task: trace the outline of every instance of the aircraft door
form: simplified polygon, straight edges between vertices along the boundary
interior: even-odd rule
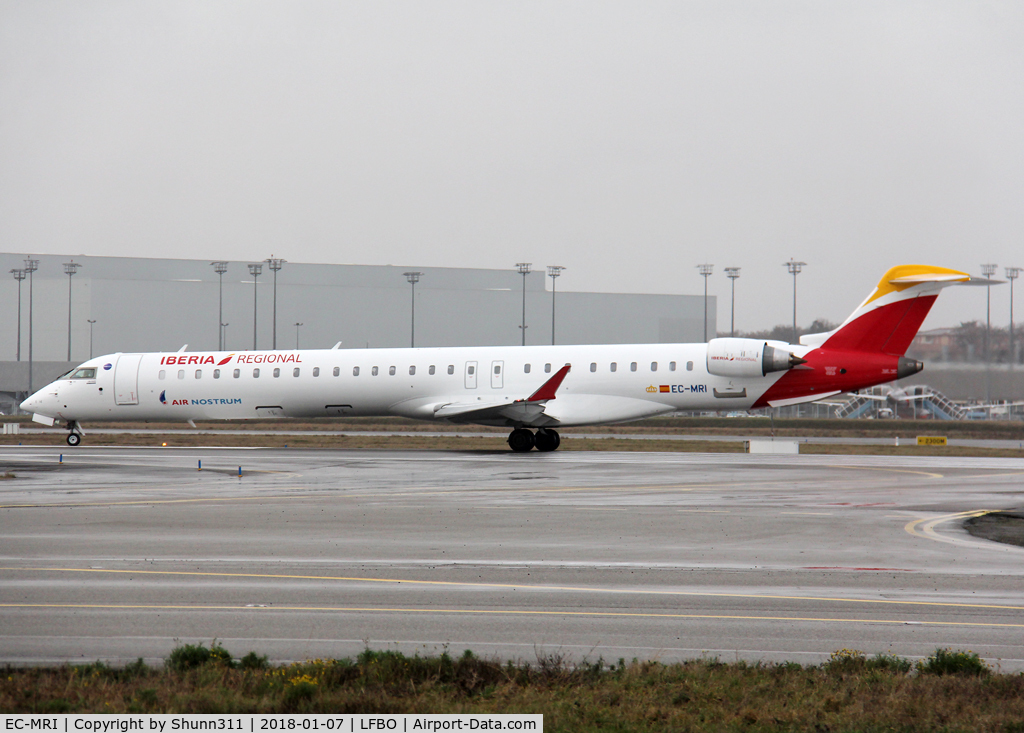
[[[493,361],[491,371],[491,387],[497,389],[503,388],[503,361]]]
[[[477,389],[477,367],[478,363],[475,361],[467,361],[465,365],[465,387],[468,389]]]
[[[115,368],[114,381],[114,389],[117,405],[135,405],[139,404],[138,381],[138,375],[142,354],[122,354],[118,358]]]

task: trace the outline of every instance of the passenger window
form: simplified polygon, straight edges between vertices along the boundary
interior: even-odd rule
[[[260,369],[258,368],[254,368],[253,371],[253,377],[255,378],[259,378],[260,374]]]
[[[318,367],[314,367],[312,373],[313,377],[318,377],[320,373],[320,368]]]
[[[392,365],[389,369],[389,375],[393,377],[396,373],[396,367]]]
[[[550,373],[551,371],[551,364],[549,363],[545,363],[544,368],[545,373]]]
[[[448,365],[447,372],[450,375],[454,374],[454,365]]]
[[[527,363],[528,364],[524,364],[524,373],[530,374],[531,370],[531,364]]]
[[[280,368],[274,368],[273,373],[273,377],[275,378],[279,378],[280,376]]]
[[[219,369],[215,369],[213,372],[213,378],[215,379],[219,379],[221,373]]]
[[[610,371],[612,372],[616,372],[617,370],[617,363],[615,362],[611,362],[610,367]]]
[[[637,363],[635,362],[631,362],[630,369],[633,372],[637,371]]]
[[[596,372],[597,370],[597,366],[596,362],[594,362],[590,364],[590,371],[592,372]]]
[[[415,375],[416,371],[416,367],[414,366],[410,366],[409,369],[409,374],[411,375]]]
[[[297,367],[293,369],[293,377],[299,377],[300,375],[300,368]]]
[[[233,372],[233,378],[237,378],[236,379],[240,377],[240,369],[234,369]]]
[[[360,370],[360,366],[354,366],[353,369],[353,376],[359,376]],[[336,377],[340,375],[340,367],[335,367],[332,375]]]
[[[430,365],[428,371],[429,375],[434,375],[435,373],[435,365]]]
[[[669,366],[670,371],[675,371],[677,365],[675,361],[670,361]]]
[[[691,361],[687,361],[686,366],[686,370],[689,371],[693,371],[694,365],[695,364]]]
[[[658,369],[658,363],[656,362],[652,362],[651,365],[651,371],[655,373]]]
[[[371,375],[376,377],[379,373],[379,369],[377,366],[373,366],[371,370]]]
[[[158,374],[158,378],[161,380],[164,380],[166,376],[166,371],[164,370],[160,370]]]
[[[202,370],[195,370],[195,379],[201,379],[202,375]]]
[[[177,378],[180,379],[184,379],[184,374],[185,374],[184,370],[178,370]]]

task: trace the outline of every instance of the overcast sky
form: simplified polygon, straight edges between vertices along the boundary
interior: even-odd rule
[[[764,328],[791,319],[792,281],[782,264],[792,257],[809,263],[799,279],[799,321],[844,319],[891,265],[919,261],[978,273],[982,262],[1024,266],[1024,3],[1016,2],[468,2],[141,2],[0,0],[0,250],[11,252],[254,260],[273,255],[304,262],[512,268],[519,261],[566,266],[559,290],[699,294],[698,262],[715,264],[709,290],[719,295],[719,325],[729,324],[728,285],[721,268],[738,265],[737,328]],[[985,318],[984,288],[944,293],[926,328]],[[993,323],[1008,324],[1009,287],[993,289]]]

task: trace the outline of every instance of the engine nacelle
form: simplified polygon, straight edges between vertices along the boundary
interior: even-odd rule
[[[771,372],[787,370],[806,361],[788,351],[771,346],[762,340],[739,338],[716,338],[709,342],[707,348],[707,369],[710,374],[727,377],[752,378],[762,377]]]

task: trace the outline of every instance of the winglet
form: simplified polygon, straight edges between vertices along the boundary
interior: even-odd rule
[[[565,377],[571,369],[571,364],[566,364],[560,369],[535,392],[525,401],[530,402],[537,402],[555,399],[555,394]]]

